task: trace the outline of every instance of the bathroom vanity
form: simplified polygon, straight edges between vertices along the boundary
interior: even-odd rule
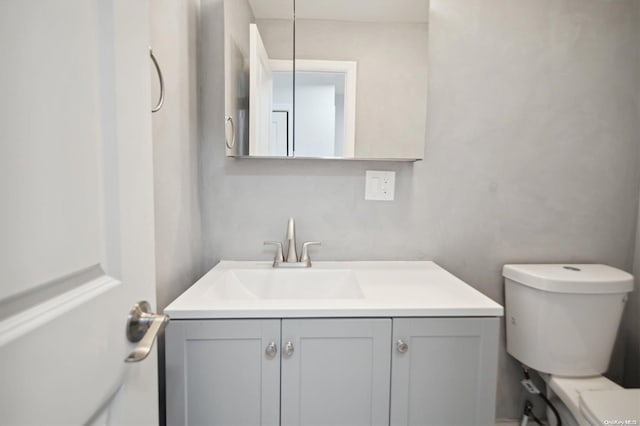
[[[308,424],[327,425],[495,425],[495,407],[499,322],[503,308],[432,262],[315,262],[312,268],[296,270],[273,269],[270,262],[238,262],[222,261],[164,310],[172,318],[166,332],[167,425],[304,425]]]

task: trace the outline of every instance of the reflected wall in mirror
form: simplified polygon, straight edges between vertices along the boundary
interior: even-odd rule
[[[324,150],[329,143],[316,144],[305,136],[308,131],[307,124],[322,116],[313,110],[305,108],[305,104],[298,94],[303,84],[299,77],[302,71],[297,63],[310,60],[351,61],[357,64],[354,146],[351,151],[343,151],[343,145],[336,131],[334,156],[354,156],[358,158],[422,158],[426,129],[428,0],[296,0],[295,52],[296,68],[296,121],[295,148],[311,155],[327,156]],[[336,127],[340,127],[340,115],[343,105],[342,98],[335,96]],[[318,106],[320,100],[311,102]]]
[[[252,16],[242,23],[238,20],[229,21],[234,27],[225,28],[225,32],[243,32],[237,25],[244,25],[248,48],[240,50],[237,61],[243,64],[234,74],[242,76],[243,85],[237,85],[247,90],[232,96],[233,111],[241,117],[236,126],[227,123],[227,145],[234,131],[238,141],[236,149],[227,149],[227,154],[235,156],[415,160],[423,157],[426,128],[427,90],[427,49],[429,0],[295,0],[295,40],[294,44],[293,0],[225,0],[225,7],[230,3],[245,3]],[[228,90],[226,95],[234,95],[233,90]]]

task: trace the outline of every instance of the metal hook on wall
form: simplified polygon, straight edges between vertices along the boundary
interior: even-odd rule
[[[156,106],[152,108],[151,112],[154,113],[158,111],[162,108],[164,102],[165,94],[165,89],[163,77],[160,67],[154,55],[151,47],[149,47],[150,56],[153,63],[156,69],[159,78],[160,88],[160,96]]]

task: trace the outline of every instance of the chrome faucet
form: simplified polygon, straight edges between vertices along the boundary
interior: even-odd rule
[[[286,256],[284,255],[282,242],[278,241],[265,241],[265,245],[276,245],[276,251],[273,262],[273,268],[306,268],[311,267],[311,262],[308,251],[308,247],[312,245],[320,245],[320,242],[306,242],[303,244],[301,256],[299,258],[297,254],[295,231],[295,223],[293,218],[290,218],[288,222],[286,237]]]
[[[286,262],[291,263],[298,262],[297,249],[296,245],[295,230],[295,223],[293,218],[289,218],[287,228],[286,239],[287,247]]]

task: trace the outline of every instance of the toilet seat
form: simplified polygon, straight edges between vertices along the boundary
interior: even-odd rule
[[[569,377],[551,376],[548,382],[550,388],[567,407],[579,424],[584,424],[586,420],[580,409],[581,405],[580,400],[582,394],[593,391],[619,391],[624,389],[610,380],[602,376],[598,376],[577,378]]]
[[[640,389],[619,389],[617,390],[595,390],[585,391],[580,394],[580,410],[586,421],[591,425],[640,425]]]

